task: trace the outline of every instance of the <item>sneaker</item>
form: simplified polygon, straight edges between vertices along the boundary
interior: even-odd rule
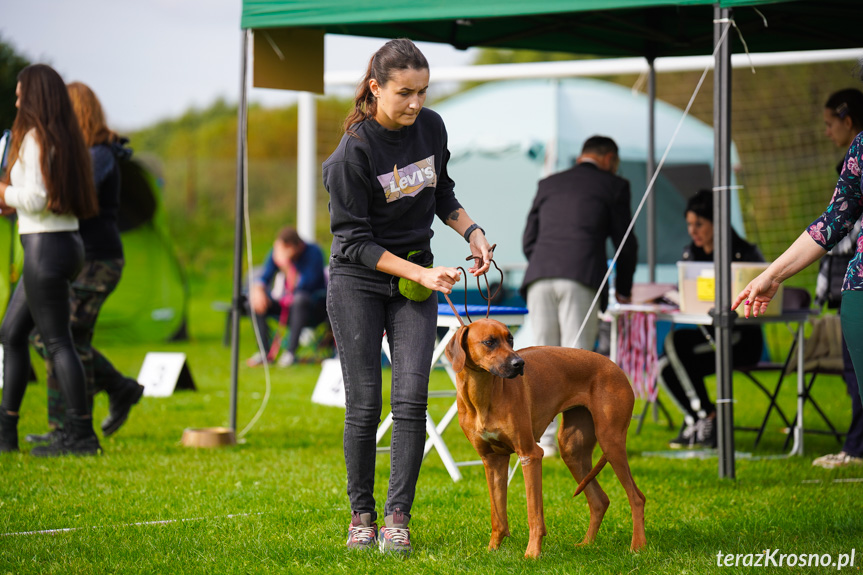
[[[249,357],[246,364],[250,367],[256,367],[262,365],[264,361],[265,356],[260,353],[261,352],[257,352]]]
[[[30,455],[37,457],[55,457],[69,455],[83,456],[98,455],[102,452],[97,436],[91,430],[91,435],[83,436],[79,434],[73,435],[65,431],[60,431],[50,444],[37,446],[32,449]]]
[[[830,469],[852,465],[858,465],[863,464],[863,458],[850,455],[842,451],[838,453],[825,455],[816,459],[812,463],[813,466],[818,466],[826,469]]]
[[[144,387],[135,380],[128,377],[122,390],[109,394],[109,415],[101,422],[101,428],[105,437],[111,436],[115,432],[127,421],[131,408],[138,403],[144,392]]]
[[[696,434],[696,423],[690,423],[685,420],[678,435],[678,436],[669,442],[669,446],[673,449],[692,448],[695,446]]]
[[[716,424],[715,416],[699,419],[696,425],[695,443],[704,448],[714,449],[717,447]]]
[[[378,533],[377,524],[371,521],[372,513],[353,513],[346,544],[349,549],[370,549],[375,546]]]
[[[410,539],[410,532],[407,526],[408,520],[398,507],[393,514],[385,517],[385,527],[381,528],[378,536],[379,548],[382,553],[398,553],[406,556],[410,554],[412,550]]]
[[[55,428],[43,434],[29,434],[25,436],[25,441],[29,443],[38,444],[44,444],[51,443],[54,439],[57,434],[61,432],[61,429]]]
[[[281,355],[277,361],[277,366],[281,368],[285,368],[289,367],[295,363],[295,358],[294,354],[286,350]]]

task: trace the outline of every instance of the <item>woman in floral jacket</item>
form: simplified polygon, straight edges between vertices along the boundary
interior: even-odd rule
[[[732,306],[734,310],[742,303],[745,317],[763,314],[782,281],[792,276],[823,256],[850,232],[863,213],[863,187],[861,183],[861,166],[863,162],[863,132],[853,140],[844,160],[842,170],[831,201],[824,213],[810,225],[782,255],[740,292]],[[863,233],[856,240],[856,253],[849,263],[842,288],[841,319],[842,329],[856,372],[863,373]],[[863,390],[858,381],[859,392],[863,399]]]

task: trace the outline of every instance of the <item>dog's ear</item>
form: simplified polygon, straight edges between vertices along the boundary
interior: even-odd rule
[[[464,369],[466,355],[464,347],[468,329],[466,325],[459,328],[454,336],[447,345],[445,349],[445,355],[450,362],[455,372],[458,373]]]

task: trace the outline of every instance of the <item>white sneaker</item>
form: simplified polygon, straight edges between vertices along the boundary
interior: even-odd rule
[[[863,464],[863,458],[852,456],[842,451],[838,453],[825,455],[816,459],[812,463],[813,466],[818,466],[826,469],[830,469],[852,465],[858,465]]]
[[[295,363],[295,358],[294,354],[288,351],[284,351],[281,355],[277,361],[277,366],[281,368],[285,368],[289,367]]]

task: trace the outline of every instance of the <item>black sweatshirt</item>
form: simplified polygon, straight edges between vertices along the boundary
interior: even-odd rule
[[[448,151],[446,130],[440,115],[424,107],[413,125],[394,131],[388,130],[371,118],[352,125],[351,132],[343,136],[336,150],[323,164],[323,182],[330,196],[329,207],[333,240],[331,251],[333,257],[360,263],[374,270],[385,250],[403,258],[412,250],[430,250],[433,218],[436,214],[444,223],[448,215],[462,207],[454,195],[454,183],[447,174]]]

